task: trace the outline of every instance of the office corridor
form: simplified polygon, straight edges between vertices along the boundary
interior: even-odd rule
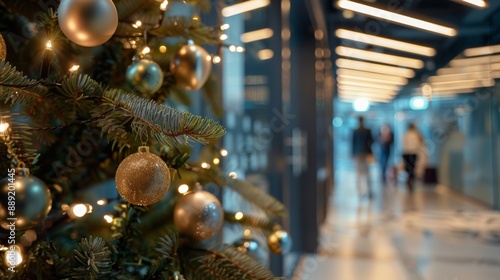
[[[495,280],[500,279],[500,212],[495,212],[465,197],[449,191],[443,186],[430,187],[418,184],[415,192],[410,196],[402,183],[397,187],[384,187],[379,184],[373,184],[375,196],[371,201],[365,197],[359,197],[355,185],[355,174],[350,167],[336,171],[336,184],[327,219],[321,229],[320,246],[315,254],[302,257],[293,279],[388,280]]]

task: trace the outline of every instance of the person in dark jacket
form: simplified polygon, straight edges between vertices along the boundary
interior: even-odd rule
[[[380,161],[381,175],[382,181],[385,185],[386,181],[387,172],[387,168],[390,156],[391,150],[392,145],[394,140],[394,136],[389,125],[388,124],[384,124],[381,128],[378,140],[380,145]]]
[[[358,117],[359,122],[359,126],[353,131],[352,138],[352,154],[356,163],[358,192],[359,192],[360,196],[364,195],[362,183],[364,181],[366,186],[368,197],[371,198],[373,197],[370,181],[369,174],[368,161],[368,157],[372,156],[372,151],[371,147],[373,142],[372,131],[364,126],[364,118],[361,116]]]

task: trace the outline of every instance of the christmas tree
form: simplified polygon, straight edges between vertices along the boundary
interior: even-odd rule
[[[225,45],[223,39],[224,26],[206,26],[197,11],[205,12],[215,8],[206,0],[177,1],[181,5],[187,5],[197,12],[189,16],[178,15],[170,8],[177,2],[164,0],[72,0],[50,1],[26,0],[0,0],[0,157],[1,193],[0,214],[2,262],[0,272],[4,279],[269,279],[274,277],[252,252],[258,244],[249,233],[266,236],[270,251],[279,254],[289,249],[290,241],[286,232],[280,228],[279,221],[287,213],[284,205],[259,189],[231,174],[225,174],[220,166],[227,153],[220,144],[226,129],[216,120],[222,114],[213,65],[221,61],[221,49],[231,47],[241,52],[241,47]],[[247,213],[225,211],[218,196],[208,191],[207,186],[236,192],[257,210]],[[209,118],[179,108],[189,108],[191,99],[204,97],[212,112]],[[222,234],[223,225],[245,232],[241,241],[231,245],[224,244]],[[210,54],[204,49],[211,46],[215,51]]]

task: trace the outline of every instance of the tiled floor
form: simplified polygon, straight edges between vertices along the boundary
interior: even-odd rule
[[[426,187],[419,184],[413,194],[408,194],[403,186],[389,187],[378,184],[374,185],[375,199],[360,198],[355,187],[355,174],[347,170],[338,170],[336,178],[343,178],[343,182],[337,182],[327,220],[321,229],[320,246],[315,254],[302,257],[293,280],[319,279],[366,280],[500,280],[500,214],[461,196],[450,192],[444,186]]]

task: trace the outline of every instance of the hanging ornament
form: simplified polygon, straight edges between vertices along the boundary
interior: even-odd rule
[[[201,190],[188,193],[182,196],[174,208],[174,223],[178,231],[199,241],[208,239],[220,232],[223,224],[223,212],[222,207],[219,201],[215,196],[208,192]]]
[[[76,44],[87,47],[94,47],[102,44],[109,40],[115,32],[118,25],[118,14],[115,6],[111,0],[62,0],[58,8],[58,21],[61,29],[65,36]]]
[[[146,56],[143,58],[135,57],[131,65],[127,68],[126,75],[126,79],[128,84],[134,89],[148,97],[160,89],[163,83],[163,73],[161,67],[148,56]]]
[[[170,185],[170,173],[167,165],[161,158],[149,152],[149,147],[145,146],[140,146],[137,152],[129,156],[122,161],[118,167],[115,178],[117,190],[122,197],[132,204],[146,206],[157,202],[163,198]]]
[[[190,42],[188,44],[179,48],[170,64],[170,69],[173,73],[177,83],[189,90],[198,90],[204,85],[211,71],[212,64],[210,55],[201,47]]]
[[[6,44],[1,34],[0,35],[0,61],[5,61],[6,59],[7,53]]]
[[[279,229],[275,231],[270,235],[269,235],[267,240],[269,249],[274,253],[277,254],[281,254],[286,253],[291,249],[292,241],[287,232],[281,229]]]
[[[49,212],[52,206],[52,200],[50,191],[46,184],[38,178],[29,174],[29,168],[24,168],[23,164],[15,170],[17,174],[9,173],[9,176],[0,181],[0,226],[7,230],[15,229],[16,230],[26,230],[34,227],[45,219]]]

